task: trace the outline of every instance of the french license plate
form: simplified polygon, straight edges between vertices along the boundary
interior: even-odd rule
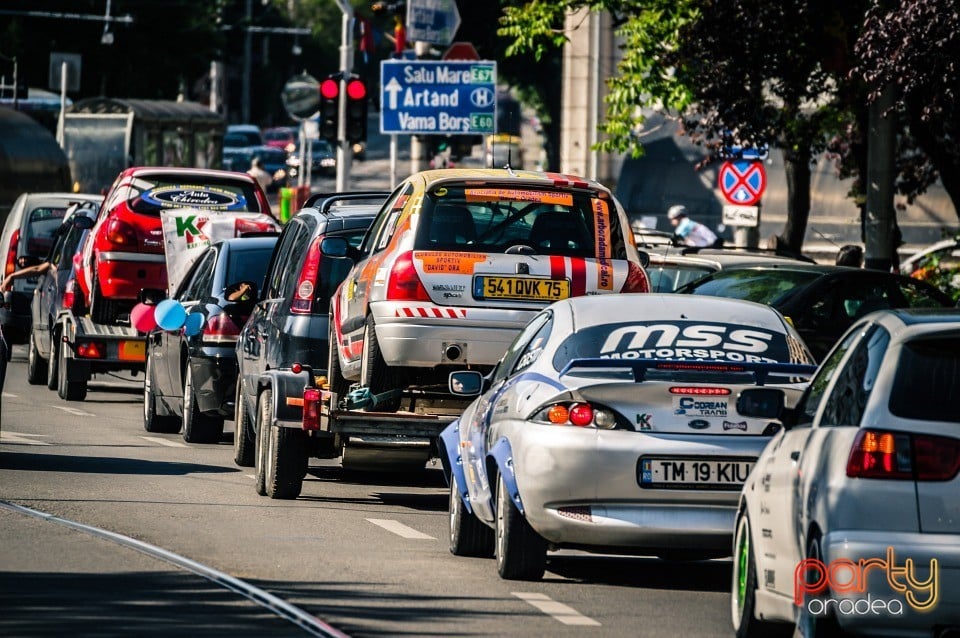
[[[473,296],[477,299],[504,299],[538,301],[555,301],[568,298],[570,294],[570,282],[566,280],[542,279],[522,277],[476,276],[473,283]]]
[[[707,458],[656,458],[642,457],[638,465],[638,481],[641,487],[696,488],[719,489],[741,487],[752,469],[755,459]]]

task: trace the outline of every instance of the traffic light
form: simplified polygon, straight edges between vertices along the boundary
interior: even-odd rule
[[[346,139],[351,144],[365,141],[367,136],[367,120],[369,96],[365,82],[357,77],[347,80],[346,91],[347,98],[346,119]]]
[[[334,144],[338,144],[339,110],[340,80],[338,75],[331,75],[322,81],[319,88],[320,96],[320,120],[319,124],[320,136]]]

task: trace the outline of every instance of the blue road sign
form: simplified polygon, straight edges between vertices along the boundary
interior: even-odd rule
[[[386,134],[435,134],[439,135],[462,134],[490,134],[495,132],[496,118],[496,61],[415,61],[389,60],[381,62],[381,107],[380,130]]]

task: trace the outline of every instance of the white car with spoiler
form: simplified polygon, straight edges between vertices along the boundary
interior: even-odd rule
[[[551,302],[572,297],[650,290],[623,209],[606,187],[580,178],[547,173],[485,169],[432,170],[414,174],[391,195],[372,224],[357,254],[345,253],[358,260],[334,298],[331,310],[331,339],[330,384],[340,395],[347,381],[358,381],[374,394],[433,384],[445,392],[449,371],[467,366],[488,372],[528,321]],[[400,398],[378,404],[378,410],[397,410]]]
[[[449,482],[451,550],[456,555],[496,555],[500,576],[511,579],[537,579],[544,574],[547,549],[575,548],[672,557],[716,557],[729,555],[739,492],[762,450],[780,426],[768,419],[745,417],[741,412],[770,401],[794,405],[816,367],[800,337],[778,312],[765,305],[725,299],[648,294],[577,298],[555,303],[537,315],[523,330],[488,377],[467,370],[450,374],[450,391],[457,395],[481,395],[441,435],[441,455]]]

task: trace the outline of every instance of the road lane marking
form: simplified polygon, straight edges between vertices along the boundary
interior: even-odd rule
[[[0,500],[0,508],[47,521],[116,543],[166,562],[204,578],[217,585],[242,596],[294,624],[308,634],[320,638],[350,638],[347,634],[340,631],[311,614],[272,594],[253,585],[190,559],[142,541],[103,529],[87,525],[19,505]]]
[[[164,439],[157,437],[141,436],[139,437],[149,442],[150,442],[169,447],[185,448],[190,447],[185,444],[177,441],[172,441]]]
[[[73,415],[78,416],[90,416],[92,417],[97,415],[76,408],[61,406],[50,406],[56,409],[61,410]]]
[[[14,443],[28,445],[47,446],[51,443],[35,440],[34,437],[48,436],[46,435],[28,434],[9,431],[2,431],[0,434],[0,442],[7,443]]]
[[[600,622],[581,614],[571,607],[562,603],[552,600],[547,594],[524,592],[510,592],[516,597],[526,602],[540,611],[566,625],[589,626],[601,626]]]
[[[402,537],[407,539],[430,540],[437,540],[433,537],[425,534],[403,524],[395,520],[385,519],[378,519],[366,518],[367,521]]]

